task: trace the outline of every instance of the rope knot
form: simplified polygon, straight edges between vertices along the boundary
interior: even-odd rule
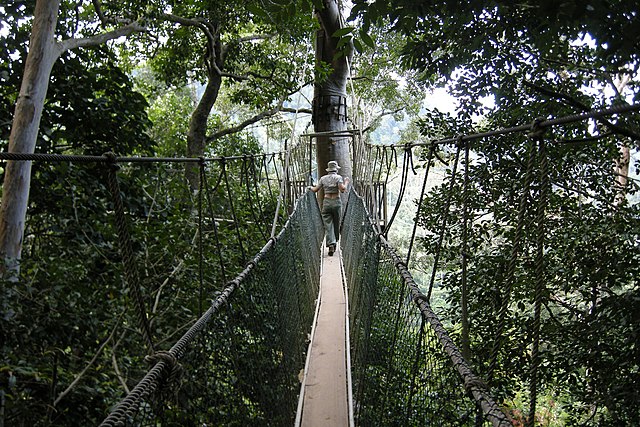
[[[538,139],[542,138],[544,134],[546,129],[541,126],[541,123],[545,120],[541,118],[536,118],[532,123],[530,132],[526,135],[530,138],[534,139]]]
[[[466,376],[464,379],[464,385],[465,389],[469,390],[474,389],[482,389],[484,390],[489,389],[488,388],[485,382],[479,378],[474,376]]]
[[[145,361],[154,365],[161,361],[168,365],[169,369],[169,374],[161,389],[162,393],[169,391],[177,392],[177,388],[173,390],[169,390],[169,386],[177,383],[181,376],[183,369],[174,355],[168,351],[157,351],[151,355],[145,356]]]
[[[107,159],[107,163],[111,165],[111,167],[115,170],[119,170],[121,166],[117,165],[118,159],[115,153],[111,152],[107,152],[102,155]]]
[[[456,140],[455,144],[457,148],[465,148],[466,144],[466,143],[463,139],[463,135],[459,135],[456,139]]]
[[[150,364],[155,364],[162,361],[169,365],[172,369],[178,363],[176,357],[168,351],[157,351],[150,355],[145,356],[144,361]]]

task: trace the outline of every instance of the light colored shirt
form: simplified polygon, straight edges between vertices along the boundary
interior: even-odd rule
[[[339,184],[344,183],[343,177],[335,172],[329,172],[328,174],[321,177],[318,184],[319,187],[324,188],[324,194],[339,194]]]

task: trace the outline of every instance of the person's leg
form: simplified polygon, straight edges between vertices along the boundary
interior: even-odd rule
[[[333,244],[335,244],[335,235],[333,219],[332,207],[330,203],[330,199],[325,199],[323,202],[322,214],[322,218],[325,228],[325,238],[326,246],[329,247]]]
[[[337,203],[333,210],[332,209],[333,221],[333,229],[336,243],[339,240],[340,234],[340,224],[341,208],[341,204],[340,199],[337,199]]]

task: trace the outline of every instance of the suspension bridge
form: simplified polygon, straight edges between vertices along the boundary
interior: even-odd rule
[[[46,416],[53,425],[83,423],[73,419],[70,396],[87,371],[98,370],[100,355],[108,343],[112,348],[113,374],[123,384],[122,398],[102,402],[108,409],[100,426],[137,425],[408,426],[419,425],[464,426],[514,426],[517,421],[499,397],[505,395],[502,370],[509,362],[510,313],[514,310],[512,281],[517,280],[524,240],[531,237],[538,249],[525,256],[537,278],[529,299],[531,325],[529,337],[521,339],[530,358],[526,361],[528,425],[534,425],[541,372],[540,310],[551,300],[545,293],[544,269],[545,209],[552,191],[544,129],[616,114],[633,114],[639,106],[626,106],[478,134],[458,136],[426,143],[424,184],[416,209],[423,208],[424,188],[439,147],[449,147],[452,160],[449,185],[433,237],[430,280],[419,286],[409,268],[418,224],[414,224],[407,254],[402,257],[389,241],[387,233],[397,216],[418,144],[404,147],[400,195],[390,216],[385,200],[387,178],[398,157],[396,148],[365,145],[353,132],[354,186],[344,201],[340,247],[335,257],[326,257],[320,211],[315,195],[305,189],[310,182],[311,152],[303,143],[282,154],[192,159],[2,153],[1,161],[34,161],[36,165],[63,163],[87,177],[86,165],[107,184],[109,200],[104,213],[113,220],[121,262],[114,277],[121,277],[128,307],[113,322],[110,337],[101,337],[94,356],[68,385],[51,380],[43,393],[50,409]],[[471,143],[525,132],[526,157],[522,165],[523,197],[516,203],[510,254],[505,262],[504,287],[495,308],[495,330],[485,338],[493,358],[483,361],[482,377],[469,359],[468,346],[430,306],[438,270],[443,258],[446,240],[455,240],[461,264],[458,276],[463,290],[468,280],[466,273],[474,248],[468,239],[472,223],[468,190]],[[149,230],[157,216],[167,217],[174,206],[192,211],[191,222],[153,231],[171,235],[175,246],[155,262],[148,254],[155,241]],[[13,383],[3,384],[2,418],[5,425],[28,425],[43,415],[20,412],[14,388],[22,378],[12,372]],[[117,356],[115,336],[133,331],[141,338],[138,359],[128,354],[128,363]],[[174,301],[187,294],[198,308],[197,316],[187,311],[171,318],[184,323],[182,330],[162,322],[160,312],[181,311]],[[200,190],[193,194],[181,180],[185,163],[200,170]],[[83,210],[75,205],[80,196],[74,193],[73,220],[89,234],[99,225],[83,224]],[[136,190],[139,174],[154,175],[145,188]],[[452,197],[460,196],[462,212],[453,212]],[[147,198],[142,207],[135,207],[128,196]],[[181,257],[173,253],[184,246],[192,252]],[[247,236],[262,236],[262,247]],[[447,237],[455,222],[460,233]],[[190,286],[180,286],[180,280],[189,280]],[[25,242],[42,249],[45,244]]]

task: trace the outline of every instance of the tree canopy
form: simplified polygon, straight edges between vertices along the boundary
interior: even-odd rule
[[[535,121],[640,101],[640,15],[632,1],[473,1],[355,0],[348,23],[337,20],[325,40],[335,49],[315,63],[313,41],[320,24],[313,16],[326,1],[105,1],[61,2],[53,42],[61,51],[51,70],[34,150],[51,154],[95,154],[235,157],[234,161],[191,165],[121,166],[117,172],[152,336],[159,349],[166,349],[229,279],[268,238],[269,226],[278,208],[276,197],[280,168],[274,163],[259,163],[262,146],[254,134],[237,132],[282,110],[292,94],[311,83],[339,88],[339,96],[353,95],[354,125],[367,132],[386,115],[420,117],[409,126],[427,140],[532,123],[532,136],[512,133],[469,143],[469,162],[463,162],[465,145],[439,147],[433,161],[443,165],[445,184],[430,186],[415,218],[425,230],[415,268],[428,272],[439,253],[438,310],[479,374],[485,378],[517,422],[537,415],[531,382],[540,384],[538,403],[557,418],[550,425],[632,425],[640,423],[638,317],[640,265],[638,183],[630,169],[640,148],[640,120],[636,114],[578,122],[536,133]],[[26,424],[94,424],[141,377],[146,365],[130,289],[126,285],[114,215],[116,204],[106,181],[112,168],[35,162],[24,238],[25,256],[19,278],[1,286],[0,383],[7,402],[3,415],[8,424],[19,419]],[[0,10],[0,144],[7,147],[34,23],[35,1],[8,1]],[[424,95],[433,87],[446,87],[458,102],[454,115],[421,108]],[[231,403],[252,405],[251,398],[222,390]],[[252,408],[239,415],[248,424],[259,411]],[[450,221],[440,245],[443,211]],[[535,361],[540,376],[531,381]],[[332,75],[340,67],[352,74]],[[258,351],[264,343],[248,341]],[[208,254],[199,259],[198,246]]]

